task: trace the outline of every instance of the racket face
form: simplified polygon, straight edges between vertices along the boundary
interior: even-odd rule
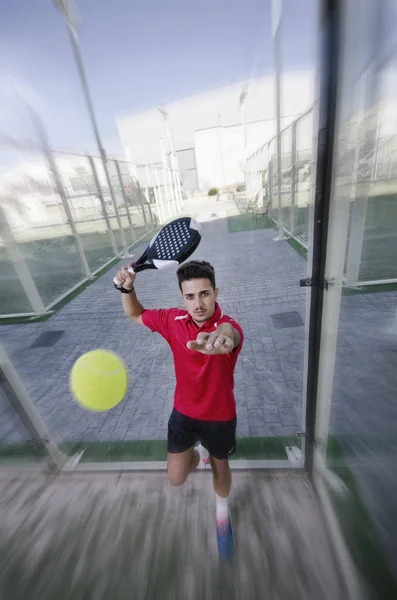
[[[201,228],[198,222],[189,217],[184,217],[175,220],[163,227],[153,238],[145,252],[134,265],[134,271],[137,272],[147,269],[161,269],[174,268],[184,261],[194,252],[201,240]]]

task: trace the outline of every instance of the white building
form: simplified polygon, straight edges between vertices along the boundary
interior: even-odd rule
[[[171,150],[170,136],[177,156],[180,174],[185,191],[198,189],[205,191],[211,186],[220,187],[237,184],[244,181],[243,166],[244,158],[276,134],[274,75],[221,88],[158,108],[120,118],[117,122],[119,133],[128,160],[139,163],[162,163]],[[282,74],[282,102],[281,111],[283,128],[313,103],[314,93],[314,71],[301,71]]]

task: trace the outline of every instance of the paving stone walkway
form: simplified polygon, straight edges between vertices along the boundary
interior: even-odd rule
[[[166,437],[166,427],[173,400],[174,380],[172,356],[165,341],[157,335],[127,321],[121,309],[120,295],[114,290],[111,281],[114,274],[112,269],[46,322],[26,325],[3,326],[0,330],[1,339],[41,415],[57,441],[81,441],[162,439]],[[269,228],[228,234],[226,215],[237,209],[232,201],[217,202],[207,198],[194,200],[184,211],[198,217],[203,224],[203,240],[193,257],[209,260],[215,267],[222,309],[239,321],[245,332],[246,340],[236,371],[236,394],[238,409],[238,436],[294,435],[300,427],[302,396],[304,326],[301,320],[299,326],[279,329],[271,316],[287,312],[297,312],[303,320],[305,293],[299,287],[299,280],[305,273],[305,262],[286,241],[274,243],[275,231]],[[126,363],[130,378],[127,396],[121,404],[106,414],[92,414],[80,408],[72,398],[68,388],[69,371],[80,354],[95,348],[106,348],[118,353]],[[181,301],[175,275],[168,272],[144,272],[137,280],[138,295],[146,308],[181,306]],[[2,402],[3,417],[0,427],[0,442],[19,441],[25,434],[12,419],[7,406]],[[55,345],[49,348],[31,348],[32,344],[43,331],[65,331]]]
[[[112,286],[113,270],[108,272],[46,322],[26,325],[1,326],[0,338],[46,424],[57,441],[88,441],[165,439],[167,423],[173,400],[174,380],[172,356],[166,343],[161,337],[127,321],[122,312],[120,296]],[[226,216],[237,209],[232,201],[217,202],[207,198],[191,200],[184,212],[197,216],[203,224],[203,239],[194,257],[211,261],[215,267],[222,309],[238,320],[245,331],[245,343],[236,368],[235,387],[238,410],[238,433],[239,437],[256,436],[292,435],[301,429],[303,387],[304,325],[306,291],[299,287],[299,279],[306,274],[306,263],[286,241],[274,242],[275,230],[265,229],[228,233]],[[397,340],[391,329],[396,312],[397,292],[342,297],[331,423],[333,433],[348,436],[370,434],[380,439],[395,435],[396,403],[391,401],[397,385]],[[84,352],[101,347],[116,351],[126,363],[129,373],[129,392],[119,405],[104,415],[86,412],[76,404],[69,391],[68,378],[73,363]],[[181,300],[174,273],[148,271],[140,275],[137,281],[138,294],[144,305],[150,308],[180,306]],[[25,440],[26,435],[4,398],[0,398],[0,444]],[[30,348],[41,332],[64,331],[55,345],[49,348]],[[278,315],[291,312],[288,323],[298,326],[279,328]],[[135,251],[138,256],[142,246]]]

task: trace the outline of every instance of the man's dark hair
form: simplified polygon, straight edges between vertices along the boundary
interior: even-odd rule
[[[178,269],[177,274],[179,287],[182,292],[182,282],[194,279],[207,279],[210,281],[214,291],[216,287],[215,278],[215,274],[214,269],[211,264],[205,261],[200,261],[195,260],[182,264]]]

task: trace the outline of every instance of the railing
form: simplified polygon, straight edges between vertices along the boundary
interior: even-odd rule
[[[246,163],[246,178],[247,198],[248,202],[269,205],[268,215],[278,224],[281,222],[283,229],[288,235],[298,238],[301,243],[306,246],[308,239],[308,210],[311,191],[312,149],[312,109],[310,109],[281,131],[281,202],[279,207],[278,198],[277,142],[277,134],[248,157]]]
[[[159,224],[175,216],[181,209],[181,199],[175,183],[177,176],[167,165],[145,165],[116,160],[107,160],[111,185],[107,183],[101,159],[91,156],[48,151],[45,162],[27,163],[2,176],[0,194],[0,318],[43,315],[61,300],[121,256],[128,256],[131,248]]]
[[[382,105],[355,117],[341,127],[337,149],[335,181],[337,186],[343,186],[350,199],[350,212],[348,234],[349,243],[346,255],[344,281],[347,286],[354,287],[397,282],[397,272],[394,259],[397,249],[397,205],[396,201],[397,179],[397,157],[396,134],[382,135]],[[313,161],[312,150],[313,108],[309,110],[281,131],[281,182],[279,199],[279,181],[277,165],[277,135],[265,143],[246,159],[246,179],[247,201],[250,206],[269,206],[268,215],[287,236],[295,238],[301,245],[307,248],[309,241],[309,207],[312,201],[313,183]],[[374,135],[369,135],[369,125],[376,122]]]

